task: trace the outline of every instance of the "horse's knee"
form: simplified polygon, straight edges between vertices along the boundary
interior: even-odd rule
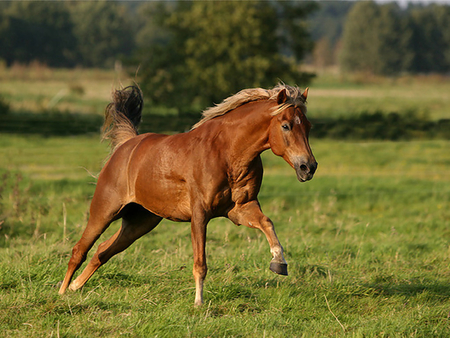
[[[262,229],[274,229],[274,225],[270,218],[268,217],[269,216],[263,215],[259,221],[260,225]]]
[[[206,263],[194,263],[193,272],[194,276],[204,280],[207,274],[207,267]]]

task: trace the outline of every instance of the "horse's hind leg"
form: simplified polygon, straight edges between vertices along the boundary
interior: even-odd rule
[[[128,205],[122,217],[123,218],[121,228],[111,238],[99,245],[97,252],[95,254],[82,273],[72,283],[69,288],[72,290],[76,290],[82,287],[99,267],[107,262],[110,258],[128,248],[133,242],[153,229],[158,225],[162,218],[153,214],[137,204]]]
[[[100,236],[108,227],[111,223],[118,218],[122,206],[118,204],[116,205],[112,204],[113,199],[111,198],[109,204],[104,203],[104,200],[94,195],[94,198],[91,204],[89,220],[81,238],[73,248],[71,257],[68,264],[68,269],[59,291],[60,294],[63,294],[67,288],[74,274],[79,268],[85,260],[88,252]]]

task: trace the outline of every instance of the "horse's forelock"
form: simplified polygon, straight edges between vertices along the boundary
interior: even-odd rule
[[[301,89],[296,86],[290,86],[283,84],[279,84],[272,89],[271,100],[276,100],[279,92],[285,89],[287,93],[287,98],[285,102],[278,105],[273,108],[272,114],[273,116],[277,115],[286,109],[293,106],[301,108],[303,112],[306,112],[306,100],[302,93]]]

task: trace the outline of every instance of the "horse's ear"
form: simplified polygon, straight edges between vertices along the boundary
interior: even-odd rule
[[[304,98],[305,102],[307,99],[309,87],[307,87],[303,93],[300,95]]]
[[[284,88],[278,93],[277,100],[277,104],[280,105],[286,102],[287,98],[286,89]]]

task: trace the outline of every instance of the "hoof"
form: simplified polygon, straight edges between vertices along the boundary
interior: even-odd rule
[[[283,263],[271,262],[270,265],[270,270],[275,273],[281,275],[283,275],[287,276],[288,274],[287,268],[287,264]]]

